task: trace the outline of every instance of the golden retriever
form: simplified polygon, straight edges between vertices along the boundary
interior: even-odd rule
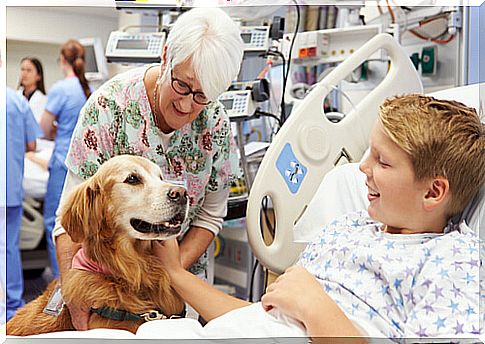
[[[184,309],[184,303],[170,285],[169,277],[153,254],[151,248],[152,240],[162,240],[178,235],[188,210],[188,197],[185,189],[164,181],[159,167],[147,159],[135,156],[123,155],[112,158],[103,164],[94,176],[80,185],[70,194],[61,211],[61,223],[74,242],[80,243],[89,263],[94,263],[100,272],[89,271],[73,268],[65,276],[62,287],[62,294],[64,301],[80,300],[109,312],[109,316],[129,313],[132,320],[115,320],[94,312],[90,314],[89,328],[109,328],[124,329],[135,333],[139,325],[144,322],[143,317],[158,315],[154,310],[168,317],[182,313]],[[21,336],[74,329],[68,309],[65,305],[59,316],[50,315],[43,312],[57,281],[53,281],[42,295],[22,308],[7,324],[7,334]]]

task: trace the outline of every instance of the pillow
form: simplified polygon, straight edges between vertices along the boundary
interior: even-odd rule
[[[483,238],[485,234],[485,186],[482,186],[479,191],[464,210],[461,215],[459,215],[457,222],[460,222],[461,220],[465,220],[466,224],[472,229],[476,231],[476,233],[480,235],[480,238]]]
[[[369,203],[367,199],[367,188],[365,185],[365,175],[359,169],[359,163],[349,163],[344,165],[338,166],[331,170],[326,174],[304,213],[294,227],[294,241],[302,243],[309,242],[321,232],[322,227],[328,224],[336,218],[347,213],[363,209],[367,209]]]

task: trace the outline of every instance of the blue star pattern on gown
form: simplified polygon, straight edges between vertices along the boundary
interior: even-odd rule
[[[365,210],[343,216],[324,228],[321,233],[302,253],[298,264],[303,266],[319,280],[323,289],[338,304],[348,317],[370,333],[379,333],[389,338],[418,337],[435,337],[462,338],[468,336],[478,336],[480,327],[479,318],[485,319],[479,308],[479,303],[485,303],[485,297],[480,297],[479,280],[479,269],[482,265],[479,248],[483,255],[484,249],[476,233],[464,224],[448,224],[443,233],[437,234],[430,233],[409,235],[391,234],[382,231],[383,225],[371,219]]]

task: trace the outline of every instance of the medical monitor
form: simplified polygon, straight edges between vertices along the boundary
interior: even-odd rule
[[[84,46],[85,50],[85,75],[87,80],[92,81],[100,81],[108,79],[108,69],[106,59],[104,53],[104,49],[100,38],[83,38],[78,41]]]

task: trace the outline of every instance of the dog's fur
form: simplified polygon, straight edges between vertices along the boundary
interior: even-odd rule
[[[148,160],[140,157],[122,155],[111,159],[104,163],[93,177],[80,185],[71,193],[61,212],[61,223],[74,242],[81,243],[86,254],[91,260],[108,269],[112,275],[71,269],[63,280],[62,291],[65,302],[82,301],[88,306],[105,307],[141,314],[153,309],[161,310],[167,316],[181,313],[184,307],[184,303],[170,285],[169,277],[160,264],[158,258],[151,253],[152,240],[164,240],[180,233],[180,222],[186,218],[188,203],[185,190],[163,181],[159,167]],[[20,336],[66,330],[74,330],[68,308],[66,306],[58,317],[43,313],[44,308],[57,281],[52,281],[44,294],[21,309],[17,313],[7,324],[7,334]],[[135,332],[142,321],[116,321],[91,313],[89,320],[89,328],[112,328],[123,329]],[[143,220],[145,225],[143,232],[136,230],[141,222],[136,220]],[[158,223],[166,225],[153,230]],[[147,227],[147,222],[155,225]],[[174,190],[183,192],[173,194]]]

